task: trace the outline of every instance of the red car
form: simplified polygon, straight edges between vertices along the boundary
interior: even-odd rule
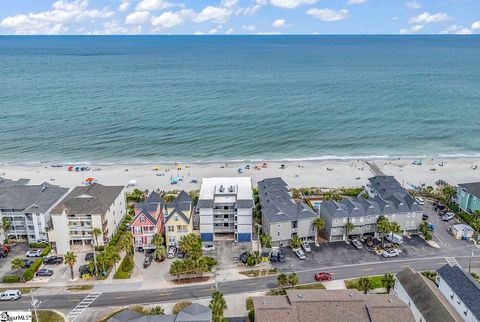
[[[330,273],[322,272],[314,275],[314,279],[317,281],[328,281],[332,280],[332,274]]]
[[[9,253],[11,250],[10,246],[8,245],[2,245],[2,249],[5,253]]]

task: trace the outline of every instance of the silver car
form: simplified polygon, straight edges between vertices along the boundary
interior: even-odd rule
[[[311,252],[311,248],[308,243],[307,241],[302,241],[302,242],[301,246],[305,253],[309,253]]]
[[[362,245],[361,241],[357,240],[359,239],[354,239],[353,241],[352,239],[352,244],[355,248],[359,250],[362,249],[363,249],[363,245]]]
[[[305,260],[306,258],[305,253],[300,249],[299,249],[295,251],[295,255],[301,260]]]

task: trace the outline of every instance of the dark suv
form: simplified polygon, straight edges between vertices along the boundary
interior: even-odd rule
[[[148,255],[150,256],[145,257],[143,264],[144,269],[145,268],[148,268],[152,262],[153,260],[153,255]]]
[[[87,262],[94,258],[94,254],[92,253],[87,253],[85,256],[85,261],[87,261]]]
[[[51,256],[43,259],[43,263],[47,265],[57,265],[63,263],[63,257],[55,256]]]

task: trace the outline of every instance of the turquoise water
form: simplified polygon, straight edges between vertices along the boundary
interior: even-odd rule
[[[31,162],[67,162],[76,161],[109,162],[210,161],[217,160],[330,158],[382,156],[480,155],[480,36],[233,36],[206,37],[184,36],[67,37],[22,37],[0,36],[0,162],[24,163]]]

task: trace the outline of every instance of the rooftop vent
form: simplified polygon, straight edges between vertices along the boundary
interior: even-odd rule
[[[222,184],[219,188],[219,192],[223,193],[224,191],[224,187]]]

